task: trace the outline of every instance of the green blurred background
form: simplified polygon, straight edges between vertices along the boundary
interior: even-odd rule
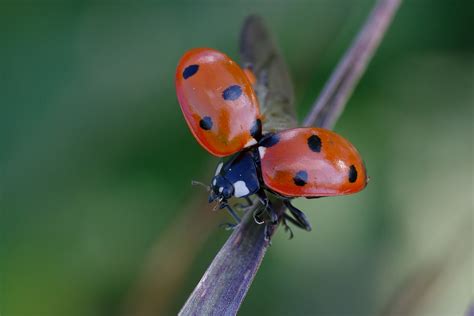
[[[208,182],[216,161],[199,146],[188,131],[176,100],[173,81],[176,64],[183,52],[193,47],[214,47],[238,60],[238,37],[241,24],[248,13],[262,14],[278,40],[294,80],[299,118],[303,118],[331,71],[370,11],[373,0],[219,1],[71,1],[23,1],[3,0],[0,5],[0,291],[0,315],[147,315],[176,314],[229,234],[216,226],[228,217],[215,213],[203,201],[207,193],[190,185],[191,178]],[[405,2],[335,130],[351,140],[363,155],[371,180],[366,190],[353,196],[297,201],[296,205],[305,210],[313,226],[313,232],[295,231],[296,237],[291,241],[279,230],[241,309],[241,315],[388,315],[398,308],[414,315],[463,315],[473,295],[473,144],[472,115],[473,99],[473,1],[416,0]]]

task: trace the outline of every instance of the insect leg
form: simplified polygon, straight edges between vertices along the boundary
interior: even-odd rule
[[[289,199],[285,199],[283,202],[295,219],[300,225],[296,225],[308,231],[312,230],[311,226],[304,213],[292,205]]]
[[[302,224],[294,218],[288,214],[286,212],[284,215],[284,219],[296,226],[297,227],[306,230],[306,226]]]
[[[261,202],[265,207],[265,209],[270,217],[272,225],[273,224],[277,224],[279,219],[278,216],[278,215],[273,208],[271,203],[264,190],[262,189],[258,191],[257,191],[256,195],[257,195]]]
[[[235,220],[237,223],[238,225],[241,221],[240,217],[239,217],[235,212],[229,205],[225,203],[226,204],[221,204],[219,208],[221,209],[226,208],[226,209],[229,213]]]
[[[247,205],[245,205],[241,203],[235,204],[234,207],[237,207],[241,209],[241,210],[245,210],[251,207],[253,204],[252,200],[247,196],[245,197],[244,197],[247,203]]]
[[[295,236],[294,235],[290,227],[287,223],[286,221],[288,220],[289,221],[297,226],[299,226],[298,225],[295,220],[286,214],[284,214],[282,219],[282,223],[284,227],[285,231],[285,232],[289,232],[289,239],[291,239]]]
[[[226,230],[231,230],[235,229],[238,225],[238,224],[227,223],[223,223],[219,225],[219,227],[224,228]]]

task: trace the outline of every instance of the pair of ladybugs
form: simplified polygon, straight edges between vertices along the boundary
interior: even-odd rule
[[[263,204],[272,224],[279,220],[267,196],[268,191],[282,199],[291,214],[283,214],[285,219],[306,230],[312,229],[303,213],[293,206],[289,200],[296,197],[312,198],[350,194],[362,190],[367,184],[366,170],[359,154],[352,144],[334,132],[319,128],[296,128],[262,135],[262,119],[257,98],[252,86],[256,79],[251,72],[243,69],[226,55],[216,50],[205,48],[189,50],[181,59],[178,65],[175,79],[178,100],[187,123],[196,140],[209,152],[218,157],[233,156],[226,162],[219,162],[211,183],[209,202],[218,201],[221,209],[226,208],[239,223],[239,218],[227,202],[231,197],[244,198],[251,204],[249,196],[255,194]]]

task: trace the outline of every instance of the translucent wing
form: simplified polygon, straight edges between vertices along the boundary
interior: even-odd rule
[[[248,17],[245,22],[241,32],[240,47],[241,60],[244,66],[250,67],[253,71],[257,81],[254,87],[258,97],[263,118],[264,118],[263,127],[264,131],[276,131],[297,126],[294,102],[294,93],[292,83],[286,65],[276,44],[272,36],[266,27],[261,17],[253,15]]]

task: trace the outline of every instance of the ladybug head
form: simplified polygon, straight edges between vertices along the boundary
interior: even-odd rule
[[[234,188],[232,184],[225,178],[221,175],[219,174],[214,177],[212,181],[209,199],[209,203],[213,202],[213,201],[217,200],[220,202],[225,201],[232,197],[234,193]]]

